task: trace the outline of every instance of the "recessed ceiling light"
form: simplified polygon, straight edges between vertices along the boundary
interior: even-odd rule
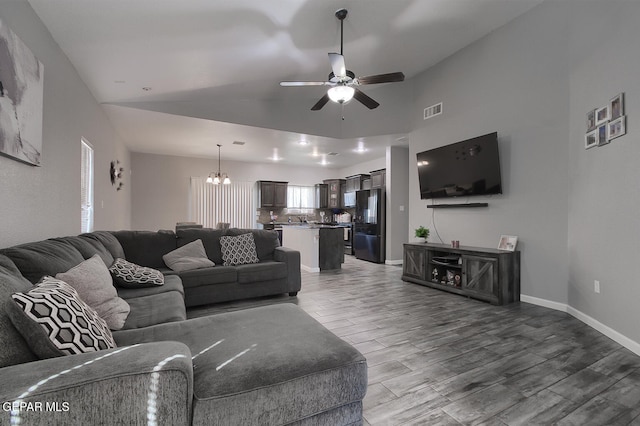
[[[331,156],[335,156],[340,155],[336,152],[330,152],[326,155]]]
[[[309,144],[310,143],[306,140],[301,140],[297,143],[300,145],[303,145],[304,146]]]
[[[363,153],[367,151],[367,150],[364,145],[364,142],[359,140],[357,148],[356,147],[353,151],[357,153]]]

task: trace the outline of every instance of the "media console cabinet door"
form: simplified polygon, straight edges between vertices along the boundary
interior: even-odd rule
[[[469,255],[463,255],[463,271],[462,288],[466,291],[474,293],[478,297],[495,302],[499,302],[498,267],[498,258]]]
[[[404,275],[422,280],[426,280],[427,251],[423,247],[415,246],[405,246],[403,266],[404,270],[403,273]]]

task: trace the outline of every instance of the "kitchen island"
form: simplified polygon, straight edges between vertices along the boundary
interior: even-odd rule
[[[282,227],[282,245],[300,252],[301,264],[301,269],[310,272],[318,272],[326,270],[340,269],[341,265],[344,261],[344,228],[338,226],[316,225],[291,225]]]

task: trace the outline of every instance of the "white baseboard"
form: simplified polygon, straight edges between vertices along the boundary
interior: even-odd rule
[[[403,260],[401,259],[397,260],[387,260],[386,259],[385,264],[390,265],[401,265],[403,264]]]
[[[523,302],[529,303],[568,313],[577,319],[615,341],[626,348],[638,355],[640,355],[640,343],[633,340],[584,313],[566,304],[560,303],[525,295],[521,295],[520,299]]]
[[[320,272],[320,268],[318,267],[312,267],[306,266],[301,264],[300,266],[302,270],[313,273]]]

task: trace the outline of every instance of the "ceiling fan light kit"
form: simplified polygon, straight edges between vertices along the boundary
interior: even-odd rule
[[[326,93],[310,110],[316,111],[319,110],[330,100],[336,103],[343,105],[348,102],[353,98],[370,109],[377,108],[380,104],[365,94],[354,86],[404,81],[404,73],[398,72],[361,77],[356,77],[354,73],[346,68],[343,52],[344,37],[343,36],[343,28],[344,20],[349,12],[343,8],[335,11],[335,16],[340,22],[341,31],[340,46],[340,53],[328,53],[332,69],[328,77],[328,81],[319,82],[283,81],[279,85],[289,87],[312,86],[331,86]]]
[[[331,101],[341,104],[344,104],[349,102],[353,97],[356,90],[352,87],[344,85],[340,86],[336,86],[329,89],[327,93]]]

